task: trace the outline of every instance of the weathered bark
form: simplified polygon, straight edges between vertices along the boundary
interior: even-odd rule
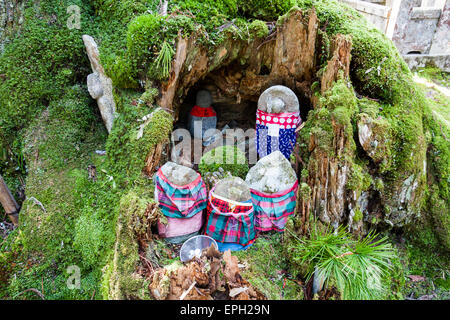
[[[316,217],[326,223],[336,225],[342,221],[347,208],[345,193],[345,186],[350,166],[345,159],[349,152],[352,152],[349,143],[349,139],[346,135],[344,126],[332,121],[333,135],[333,140],[331,145],[324,147],[318,147],[324,142],[320,141],[320,137],[313,133],[310,137],[309,147],[310,157],[308,164],[308,168],[309,175],[307,183],[311,189],[311,197],[306,199],[299,198],[297,212],[302,212],[304,225],[308,221],[307,216],[310,208]],[[333,50],[331,59],[328,63],[325,71],[321,78],[321,92],[323,93],[330,89],[335,81],[341,78],[347,79],[349,75],[350,62],[351,40],[346,37],[338,34],[332,45]],[[315,108],[320,108],[316,99],[313,103]],[[303,232],[306,232],[306,228],[303,228]]]
[[[2,176],[0,174],[0,202],[2,205],[5,211],[15,226],[19,225],[18,224],[18,218],[19,206],[12,195],[5,182]]]
[[[160,161],[164,144],[162,143],[158,143],[155,148],[147,155],[145,168],[144,171],[148,176],[151,176],[158,165]]]

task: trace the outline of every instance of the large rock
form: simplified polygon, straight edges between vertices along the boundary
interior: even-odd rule
[[[283,155],[280,151],[276,151],[259,160],[255,166],[250,169],[246,177],[246,182],[249,186],[251,188],[258,191],[273,194],[291,188],[297,180],[296,174],[290,163]]]
[[[192,169],[181,165],[179,165],[173,162],[168,162],[162,166],[161,170],[165,177],[172,183],[177,185],[182,186],[186,185],[194,181],[198,177],[198,173]]]
[[[392,148],[392,142],[391,127],[388,121],[380,117],[379,119],[374,119],[363,113],[359,115],[358,123],[358,136],[360,144],[369,157],[373,159],[377,164],[382,162],[385,167],[391,163],[390,149]]]
[[[215,187],[214,193],[221,197],[231,200],[239,202],[246,202],[251,200],[251,196],[249,187],[244,180],[238,177],[230,177],[219,181]]]
[[[88,35],[83,35],[83,42],[84,42],[93,73],[87,76],[87,82],[88,90],[93,99],[97,100],[97,103],[103,120],[108,131],[110,133],[113,125],[115,109],[115,104],[112,91],[113,88],[111,79],[106,76],[104,69],[100,62],[98,47],[94,39]]]

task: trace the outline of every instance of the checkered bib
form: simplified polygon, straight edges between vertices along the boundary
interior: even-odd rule
[[[254,226],[254,219],[253,206],[251,202],[243,203],[228,200],[214,194],[214,188],[210,191],[210,195],[207,207],[207,221],[204,233],[219,242],[224,243],[235,243],[244,246],[246,246],[253,243],[256,237]]]
[[[206,187],[200,175],[192,182],[183,186],[179,186],[172,183],[165,177],[161,169],[157,171],[156,180],[156,184],[155,197],[158,201],[161,209],[165,216],[175,218],[189,218],[206,208],[207,202],[207,194]]]
[[[155,199],[158,200],[160,209],[167,219],[167,225],[158,221],[158,232],[162,238],[170,238],[177,237],[197,232],[201,229],[203,222],[203,209],[205,209],[207,204],[207,194],[206,187],[200,175],[192,182],[183,186],[179,186],[172,183],[165,177],[161,169],[156,173]]]
[[[279,232],[283,232],[289,215],[294,213],[296,205],[296,197],[298,186],[298,180],[292,187],[286,190],[277,193],[271,194],[264,193],[251,188],[252,200],[255,212],[255,229],[259,232],[271,231],[274,230]]]
[[[278,150],[289,160],[291,154],[294,148],[296,141],[296,128],[301,124],[301,120],[299,112],[291,113],[285,113],[277,114],[267,113],[259,109],[257,110],[256,129],[256,141],[257,151],[260,157],[264,157]]]

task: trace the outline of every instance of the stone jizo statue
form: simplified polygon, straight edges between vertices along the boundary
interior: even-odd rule
[[[211,105],[213,101],[211,93],[207,90],[201,90],[197,92],[196,100],[196,104],[191,110],[189,115],[188,124],[189,130],[194,138],[199,139],[205,139],[209,137],[205,135],[206,131],[210,129],[216,129],[217,121],[217,116],[215,111]]]
[[[257,150],[260,157],[264,157],[278,150],[288,159],[289,159],[296,142],[296,128],[301,124],[301,120],[299,110],[299,102],[294,92],[285,86],[277,85],[269,88],[263,92],[258,101],[257,117],[256,121],[257,141]]]

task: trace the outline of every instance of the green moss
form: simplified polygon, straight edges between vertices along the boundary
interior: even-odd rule
[[[97,195],[106,191],[96,186],[88,187],[92,182],[88,180],[86,167],[92,163],[90,155],[95,149],[102,149],[106,133],[101,121],[93,121],[97,118],[90,106],[85,105],[86,91],[74,87],[72,92],[53,104],[33,122],[24,135],[26,144],[24,151],[29,170],[26,182],[27,199],[23,204],[20,215],[20,248],[16,252],[17,267],[13,270],[15,277],[10,279],[7,292],[9,297],[27,298],[37,298],[32,295],[16,296],[22,291],[31,287],[39,288],[44,287],[46,297],[50,299],[89,299],[95,297],[100,271],[94,267],[101,263],[105,250],[109,244],[107,234],[103,232],[111,222],[104,210],[94,210],[104,205],[103,201],[95,201]],[[82,276],[81,289],[67,290],[66,281],[69,276],[66,271],[67,267],[72,265],[79,266]],[[81,220],[88,202],[93,221]],[[28,269],[21,268],[22,264],[30,264]],[[77,230],[82,241],[76,241]],[[106,221],[98,220],[103,216]]]
[[[248,250],[232,253],[237,256],[240,262],[249,266],[241,271],[242,277],[246,279],[269,299],[274,300],[286,299],[289,300],[299,300],[303,299],[303,287],[293,280],[296,280],[285,273],[288,267],[286,261],[285,256],[281,253],[284,245],[281,240],[281,235],[274,233],[259,236],[253,245]]]
[[[236,16],[238,8],[236,0],[206,0],[202,1],[192,0],[174,0],[170,5],[180,9],[183,11],[189,11],[198,19],[203,22],[205,22],[209,19],[216,19],[217,16]]]
[[[436,67],[426,67],[424,68],[419,68],[416,72],[417,75],[424,78],[434,82],[445,87],[449,87],[450,83],[450,77],[449,73],[442,70]]]
[[[133,17],[144,13],[148,10],[156,10],[157,6],[159,2],[150,0],[95,0],[92,1],[97,13],[104,21],[111,22],[115,22],[119,21],[123,24],[127,24]]]
[[[102,236],[104,232],[103,228],[103,224],[99,221],[93,216],[83,215],[77,219],[75,223],[75,230],[74,247],[80,251],[83,259],[83,263],[89,266],[95,265],[99,257],[100,249],[102,247],[103,241]]]
[[[384,183],[382,179],[380,178],[376,178],[374,181],[374,186],[375,190],[380,191],[378,192],[383,192],[384,188]]]
[[[50,101],[55,101],[65,94],[66,89],[83,80],[85,80],[90,68],[81,37],[84,33],[92,33],[89,17],[92,12],[91,7],[82,0],[68,1],[45,0],[40,2],[40,6],[34,6],[32,2],[24,2],[23,17],[23,22],[20,26],[20,31],[5,47],[0,57],[0,131],[1,144],[13,148],[14,154],[20,154],[20,147],[23,145],[21,131],[48,106]],[[78,5],[82,10],[81,21],[82,29],[69,29],[66,25],[70,15],[67,11],[68,5]]]
[[[219,168],[221,168],[226,172],[230,172],[234,176],[244,179],[249,169],[248,165],[247,160],[244,153],[237,147],[233,146],[222,146],[211,150],[202,156],[200,160],[199,167],[199,171],[203,176],[209,172],[214,172],[219,171]]]
[[[258,38],[264,38],[269,34],[269,30],[267,24],[263,21],[259,20],[255,20],[248,26],[249,32],[253,37]]]
[[[104,279],[109,281],[109,286],[108,299],[150,299],[148,288],[148,281],[135,272],[139,262],[139,258],[137,236],[146,232],[149,221],[145,219],[145,215],[148,204],[153,203],[153,199],[138,189],[130,191],[121,198],[119,206],[119,214],[117,222],[116,235],[116,242],[114,250],[114,257],[112,263],[112,270],[109,270],[108,277]]]
[[[139,177],[145,165],[146,158],[149,153],[157,144],[167,141],[172,128],[173,120],[172,116],[167,112],[160,109],[153,109],[144,104],[138,104],[137,101],[139,94],[135,92],[120,92],[117,101],[117,108],[120,113],[115,120],[113,129],[110,134],[106,146],[108,157],[112,167],[118,172],[125,174],[131,181]],[[141,121],[142,117],[151,115],[151,121]],[[143,126],[142,137],[138,136],[141,124]]]
[[[351,168],[349,176],[347,181],[346,188],[349,190],[357,191],[358,195],[360,192],[368,190],[372,183],[372,178],[370,174],[360,165],[356,163],[354,163]]]
[[[366,114],[373,119],[375,119],[378,115],[380,111],[381,107],[376,101],[370,100],[366,98],[361,98],[363,99],[358,99],[357,104],[358,104],[359,112],[362,113]]]
[[[279,16],[284,14],[289,11],[289,9],[297,3],[293,0],[249,0],[247,1],[243,0],[238,2],[239,9],[242,11],[245,16],[249,17],[263,20],[270,21],[276,20]]]
[[[409,230],[405,235],[403,244],[398,244],[405,275],[417,275],[425,277],[422,281],[415,282],[407,276],[405,286],[403,290],[405,296],[413,294],[414,299],[424,295],[433,295],[435,299],[444,300],[450,298],[449,295],[450,282],[447,276],[449,260],[448,255],[439,250],[430,250],[430,248],[438,248],[439,242],[433,229],[430,224],[422,221],[420,226],[417,226],[416,230]]]
[[[332,112],[331,115],[334,120],[337,124],[341,125],[350,130],[351,130],[352,126],[351,121],[356,111],[357,106],[356,99],[355,95],[351,87],[343,80],[338,80],[333,86],[330,90],[326,91],[320,100],[320,104],[322,108],[325,107]]]
[[[363,215],[363,214],[360,209],[356,208],[358,209],[355,209],[355,213],[353,217],[353,222],[357,223],[358,222],[362,220],[364,216]]]
[[[311,190],[310,186],[306,183],[302,182],[300,185],[300,189],[299,194],[300,198],[304,201],[308,201],[310,199],[311,195]]]

